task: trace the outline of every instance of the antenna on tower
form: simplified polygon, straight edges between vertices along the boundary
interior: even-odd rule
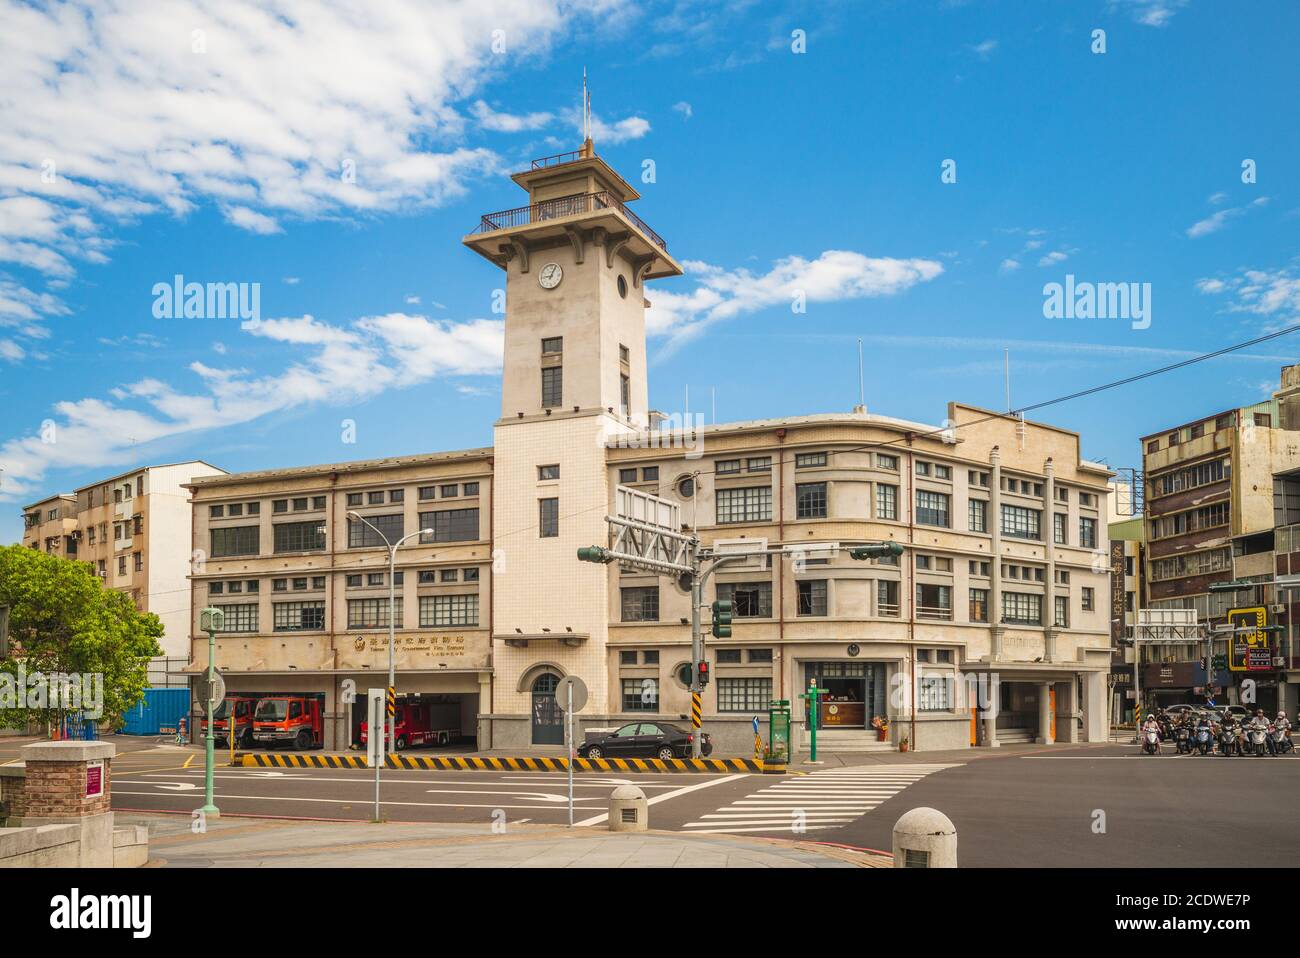
[[[591,116],[590,95],[587,78],[587,72],[584,65],[583,76],[583,125],[584,147],[589,147],[591,143]]]

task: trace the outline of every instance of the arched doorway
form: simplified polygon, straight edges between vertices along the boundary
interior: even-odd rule
[[[560,745],[564,743],[563,722],[563,711],[558,704],[555,695],[556,688],[560,677],[551,671],[538,676],[534,681],[531,688],[532,704],[532,743],[536,745]]]

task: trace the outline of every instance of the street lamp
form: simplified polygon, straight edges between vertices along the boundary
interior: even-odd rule
[[[214,654],[215,650],[215,634],[223,629],[225,614],[221,608],[209,607],[201,611],[200,628],[208,634],[208,660],[206,703],[207,729],[205,739],[205,804],[200,810],[205,817],[219,817],[219,811],[214,802],[214,723],[212,693],[215,680]],[[228,723],[228,734],[233,742],[235,725],[233,708]]]
[[[389,675],[387,694],[389,703],[395,700],[395,587],[394,577],[396,552],[407,539],[425,535],[433,536],[433,529],[422,529],[402,537],[393,544],[378,528],[354,511],[348,511],[347,517],[363,524],[369,528],[385,543],[389,551],[389,596],[388,615],[389,639],[388,643]],[[395,751],[395,715],[386,730],[387,754]],[[375,775],[378,782],[378,769]]]

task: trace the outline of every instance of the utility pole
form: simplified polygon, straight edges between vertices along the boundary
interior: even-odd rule
[[[219,811],[214,802],[214,722],[212,696],[215,680],[215,634],[223,628],[225,615],[223,610],[210,606],[201,613],[200,628],[208,634],[208,652],[207,687],[205,695],[205,706],[207,725],[205,740],[205,804],[199,811],[206,817],[219,817]],[[233,708],[229,720],[228,734],[233,739],[235,728]]]

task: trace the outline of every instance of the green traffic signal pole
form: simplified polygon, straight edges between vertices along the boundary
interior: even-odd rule
[[[826,691],[817,687],[815,677],[810,682],[808,692],[800,697],[811,700],[809,728],[810,732],[810,763],[817,763],[817,741],[818,699]]]

